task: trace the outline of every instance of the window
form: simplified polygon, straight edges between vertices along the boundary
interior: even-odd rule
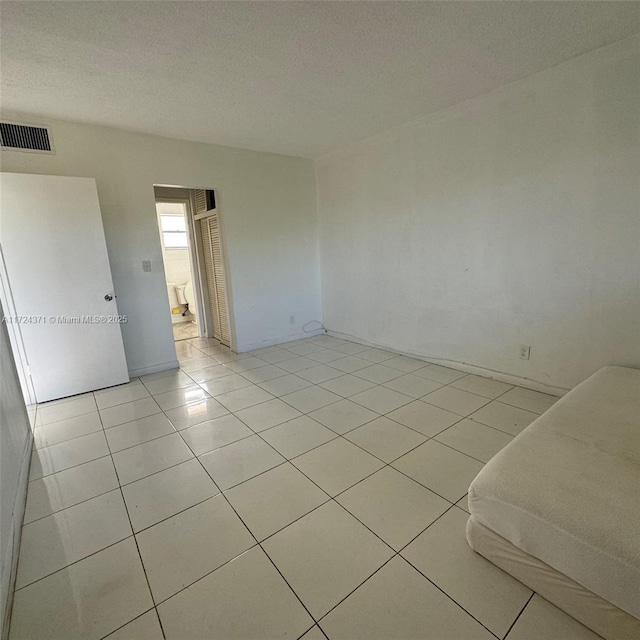
[[[188,248],[186,226],[184,215],[166,214],[160,214],[160,223],[163,245],[165,249],[184,249]]]

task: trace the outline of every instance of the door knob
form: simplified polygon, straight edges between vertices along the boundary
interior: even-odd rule
[[[113,300],[113,296],[109,294],[106,294],[104,297],[105,301],[109,301]]]

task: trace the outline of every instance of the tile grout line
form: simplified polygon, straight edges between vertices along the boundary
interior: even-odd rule
[[[506,435],[509,435],[514,438],[520,434],[514,434],[499,428],[482,422],[476,418],[472,418],[473,414],[471,414],[468,419],[480,425],[494,430]],[[502,403],[498,403],[504,406],[509,406]],[[520,430],[522,431],[528,425],[527,425]],[[489,405],[484,405],[487,406]]]
[[[504,640],[506,640],[509,634],[533,598],[535,596],[536,592],[532,590],[531,596],[529,597],[527,601],[518,614],[513,622],[510,626],[507,631],[504,635]]]
[[[155,608],[162,606],[165,603],[204,579],[243,556],[250,551],[260,546],[256,541],[251,546],[234,556],[225,561],[215,568],[203,575],[182,587],[177,591],[159,601],[154,607]],[[220,493],[213,497],[217,497],[223,494]],[[244,522],[241,523],[246,527]]]
[[[33,523],[38,522],[44,519],[52,516],[65,510],[85,503],[95,498],[100,497],[115,490],[119,487],[114,487],[112,488],[101,492],[89,498],[86,498],[75,503],[52,512],[46,515],[37,518],[28,522],[24,522],[22,526],[27,526]],[[108,454],[100,458],[82,464],[89,464],[98,460],[102,460],[104,458],[109,458],[110,456]]]
[[[63,469],[58,470],[29,480],[29,483],[49,477],[54,475],[83,465],[108,456],[110,454],[104,454],[92,459],[84,461],[80,463],[72,465]],[[90,434],[86,434],[89,436],[94,435],[97,433],[101,433],[101,431],[97,431]],[[41,451],[42,449],[38,450],[34,450],[32,455],[36,453],[37,451]],[[70,442],[78,438],[73,439],[65,442]],[[87,436],[79,436],[79,438],[85,437]],[[59,444],[65,444],[64,442]],[[106,436],[105,439],[106,442]]]
[[[73,566],[76,565],[85,560],[96,555],[102,551],[113,547],[133,537],[133,533],[115,542],[108,544],[100,549],[91,553],[60,568],[55,570],[50,573],[35,580],[27,584],[15,589],[15,593],[17,593],[32,586]],[[117,491],[117,489],[113,489],[112,491]]]
[[[84,416],[93,413],[98,410],[96,405],[96,409],[73,416],[69,417],[70,418],[65,418],[44,424],[37,424],[37,413],[34,419],[33,430],[35,432],[36,430],[54,425],[69,419]],[[36,405],[38,408],[38,410],[41,410],[41,405]]]
[[[119,486],[120,493],[131,530],[132,535],[143,571],[152,603],[157,615],[163,637],[166,640],[166,636],[164,630],[159,614],[157,610],[155,598],[150,584],[146,569],[135,534],[129,511],[118,472],[109,443],[105,436],[105,440],[107,440],[107,446],[110,453],[111,459]]]
[[[488,463],[484,461],[458,449],[449,444],[439,441],[435,436],[430,440],[434,440],[439,444],[450,449],[468,457],[475,461],[476,461],[484,465]],[[437,435],[443,434],[446,429],[441,432]],[[459,422],[450,426],[456,426],[460,421]]]
[[[138,620],[143,616],[153,611],[157,614],[155,616],[159,618],[156,611],[155,606],[150,608],[116,629],[110,632],[106,635],[100,637],[100,640],[108,640],[108,638],[122,629],[129,624]],[[162,626],[161,629],[162,632]]]

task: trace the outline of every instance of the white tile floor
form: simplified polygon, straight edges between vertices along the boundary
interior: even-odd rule
[[[174,340],[177,341],[198,337],[199,333],[198,327],[196,323],[191,321],[187,321],[183,322],[172,324],[174,336]]]
[[[486,461],[555,401],[554,397],[323,335],[246,354],[234,354],[212,340],[198,338],[177,343],[182,370],[149,375],[125,385],[38,407],[35,442],[10,638],[171,640],[256,638],[353,639],[589,639],[597,636],[470,550],[464,537],[467,486]]]

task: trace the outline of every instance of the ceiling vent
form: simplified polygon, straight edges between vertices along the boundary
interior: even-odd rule
[[[54,153],[51,138],[50,131],[48,127],[37,126],[6,122],[0,122],[0,146],[4,149],[33,152],[46,153]]]

